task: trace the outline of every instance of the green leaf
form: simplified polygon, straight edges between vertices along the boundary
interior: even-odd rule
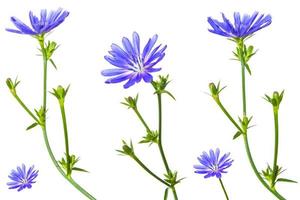
[[[49,60],[53,67],[57,70],[57,66],[56,65],[52,59]]]
[[[83,172],[87,172],[88,174],[88,171],[84,169],[76,167],[74,167],[71,169],[76,171]]]
[[[164,93],[169,95],[172,99],[176,101],[175,97],[168,91],[166,90],[164,90],[160,93]]]
[[[233,136],[233,140],[239,137],[242,133],[239,131]]]
[[[251,72],[249,65],[246,63],[245,62],[245,66],[249,74],[252,75]]]
[[[279,178],[278,177],[277,182],[284,182],[295,183],[299,183],[296,181],[284,178]]]
[[[27,131],[33,128],[39,124],[35,122],[35,123],[32,124],[26,128],[26,132]]]
[[[164,200],[167,200],[168,196],[168,189],[170,188],[166,188],[165,191],[164,196]]]

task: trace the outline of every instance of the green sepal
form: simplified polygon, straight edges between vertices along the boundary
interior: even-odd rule
[[[46,111],[42,105],[39,109],[34,109],[35,112],[39,120],[40,125],[43,126],[45,122],[45,118],[46,114],[45,112],[47,112],[47,109]]]
[[[34,123],[27,127],[26,130],[27,131],[37,126],[38,124],[39,123],[35,122]]]
[[[167,85],[171,82],[167,79],[169,79],[169,75],[163,76],[159,75],[159,80],[155,81],[153,81],[151,82],[153,87],[154,87],[155,91],[154,94],[162,94],[164,93],[168,95],[173,99],[176,100],[173,94],[167,90],[166,89]]]
[[[178,175],[177,171],[172,172],[170,171],[169,170],[168,174],[164,174],[165,178],[164,180],[168,183],[171,185],[169,186],[174,186],[179,183],[184,179],[186,178],[181,178],[177,180],[177,175]]]
[[[265,95],[263,98],[267,101],[273,105],[273,107],[277,108],[278,109],[281,102],[283,98],[284,94],[284,89],[283,91],[279,93],[278,91],[274,91],[272,97],[266,94]]]
[[[57,46],[57,43],[53,41],[48,41],[48,42],[45,46],[45,51],[47,60],[50,60],[52,56],[55,51],[59,46],[58,44]]]
[[[147,131],[147,135],[143,137],[143,141],[142,139],[139,143],[151,143],[148,145],[154,144],[152,143],[156,143],[158,144],[159,135],[158,131]]]
[[[216,100],[220,99],[219,98],[219,94],[226,88],[226,86],[222,87],[220,85],[220,80],[217,85],[217,87],[214,82],[209,83],[210,95]]]
[[[134,152],[134,148],[131,140],[129,146],[123,139],[122,141],[123,145],[122,146],[122,150],[115,150],[120,153],[122,154],[120,155],[126,155],[132,157],[135,155]]]
[[[15,96],[17,94],[16,89],[16,88],[20,82],[21,81],[18,81],[16,77],[15,81],[12,81],[11,78],[7,78],[6,83],[11,93]]]
[[[262,170],[262,174],[264,177],[269,183],[271,187],[275,187],[275,184],[278,182],[284,182],[297,183],[296,181],[289,179],[283,178],[279,178],[279,175],[283,173],[285,170],[277,165],[275,169],[274,170],[268,165],[267,169],[266,170]]]
[[[241,125],[242,126],[242,130],[245,131],[253,126],[249,126],[250,123],[253,117],[252,116],[249,118],[246,116],[244,116],[242,120],[239,116],[238,118]]]
[[[70,85],[68,85],[66,89],[60,85],[55,89],[56,88],[51,89],[53,90],[53,92],[49,92],[53,95],[61,102],[63,103],[70,87]]]
[[[131,97],[131,96],[123,98],[126,100],[123,102],[120,103],[128,107],[128,109],[132,108],[133,109],[137,109],[138,94],[137,93],[136,97]]]

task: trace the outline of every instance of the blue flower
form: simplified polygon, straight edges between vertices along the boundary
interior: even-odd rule
[[[203,152],[198,159],[198,160],[200,163],[200,165],[194,165],[195,170],[196,169],[195,173],[202,174],[207,174],[203,177],[206,178],[207,178],[215,176],[220,179],[222,175],[222,173],[228,173],[225,171],[224,170],[228,168],[232,165],[233,160],[229,158],[230,153],[228,153],[224,154],[220,159],[220,151],[218,147],[215,152],[212,150],[209,151],[209,155],[207,152]]]
[[[22,21],[15,17],[11,17],[11,20],[14,24],[18,30],[7,28],[6,30],[10,32],[21,34],[34,35],[32,36],[38,35],[42,35],[49,32],[55,28],[62,23],[69,14],[69,12],[68,11],[64,11],[60,8],[55,11],[51,11],[47,13],[46,9],[41,10],[40,15],[40,20],[37,16],[33,15],[32,11],[29,12],[29,16],[31,25],[32,28],[31,28],[22,22]]]
[[[264,14],[259,15],[259,13],[258,12],[254,12],[251,16],[247,14],[246,14],[241,18],[240,13],[236,12],[234,14],[234,24],[230,22],[228,18],[227,19],[223,13],[222,14],[223,22],[219,22],[219,21],[210,17],[208,17],[208,23],[211,25],[212,29],[209,29],[210,32],[223,36],[231,38],[246,38],[246,37],[251,35],[257,31],[271,24],[273,18],[269,15],[264,16]]]
[[[140,39],[138,33],[134,32],[132,42],[124,36],[122,40],[123,48],[115,44],[111,44],[111,50],[108,55],[104,57],[106,61],[113,65],[117,67],[113,69],[106,69],[101,72],[103,76],[112,77],[106,80],[105,83],[118,83],[127,80],[123,87],[128,88],[136,83],[138,83],[143,79],[146,83],[152,82],[153,78],[150,73],[159,71],[162,69],[153,67],[164,58],[165,54],[166,45],[161,48],[161,44],[154,48],[153,48],[159,35],[155,35],[149,39],[143,50],[141,52],[140,45]]]
[[[15,170],[13,169],[8,177],[13,181],[6,184],[9,186],[9,189],[17,189],[17,191],[20,191],[26,188],[30,189],[35,182],[34,180],[35,180],[38,175],[39,170],[34,170],[34,166],[31,166],[26,172],[26,167],[23,163],[22,166],[22,167],[17,166],[17,170]]]

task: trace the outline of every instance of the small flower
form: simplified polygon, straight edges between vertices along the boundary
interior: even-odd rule
[[[228,168],[232,165],[233,160],[229,158],[230,153],[228,153],[224,154],[219,160],[220,152],[219,148],[217,148],[215,152],[212,150],[209,151],[209,155],[207,152],[203,152],[198,159],[201,164],[202,165],[194,165],[195,170],[196,169],[195,173],[202,174],[207,174],[203,177],[206,178],[207,178],[215,176],[220,179],[222,175],[222,173],[228,173],[225,171],[224,170]]]
[[[31,188],[33,183],[35,183],[35,179],[38,175],[39,170],[34,170],[34,166],[31,166],[26,172],[26,167],[23,163],[22,166],[22,167],[17,166],[17,170],[15,170],[13,169],[8,177],[13,181],[6,184],[9,186],[9,189],[17,189],[17,191],[20,191],[26,188],[30,189]]]
[[[143,79],[146,83],[152,82],[153,78],[150,73],[159,71],[162,69],[153,67],[164,58],[165,54],[166,45],[161,48],[161,44],[153,49],[159,35],[155,35],[147,41],[148,42],[141,52],[140,45],[140,39],[138,33],[134,32],[132,42],[128,38],[124,37],[122,38],[123,49],[119,46],[115,44],[111,44],[111,50],[108,55],[104,57],[109,63],[117,67],[113,69],[106,69],[101,72],[103,76],[113,77],[106,80],[105,83],[117,83],[129,80],[125,83],[124,88],[128,88],[136,83],[139,83]]]
[[[246,37],[251,35],[257,31],[271,24],[272,20],[272,18],[270,15],[266,15],[262,14],[260,16],[258,12],[254,12],[251,16],[245,13],[241,20],[241,18],[240,13],[236,12],[234,12],[234,25],[230,22],[228,18],[227,19],[223,13],[222,12],[223,22],[219,22],[219,21],[210,17],[208,17],[208,23],[211,25],[212,29],[209,29],[210,32],[223,36],[230,38],[246,38]]]
[[[37,16],[33,15],[32,11],[29,12],[29,16],[31,25],[32,28],[31,28],[22,22],[22,21],[15,17],[11,17],[11,20],[14,24],[18,30],[7,28],[6,30],[10,32],[21,34],[31,35],[35,36],[36,35],[42,35],[49,32],[55,28],[62,23],[69,14],[69,12],[67,11],[62,11],[64,10],[60,8],[56,10],[48,12],[48,14],[46,9],[41,10],[40,15],[40,20]]]

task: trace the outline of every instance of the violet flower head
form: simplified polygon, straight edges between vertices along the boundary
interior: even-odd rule
[[[140,47],[140,38],[138,33],[134,32],[133,35],[132,42],[127,38],[123,36],[122,42],[123,48],[115,44],[111,44],[111,51],[108,52],[110,53],[103,58],[107,61],[118,68],[106,69],[101,72],[102,76],[111,77],[104,82],[107,83],[117,83],[127,81],[123,86],[125,89],[128,88],[136,83],[139,83],[143,79],[146,83],[152,82],[153,78],[151,73],[156,72],[161,70],[161,68],[154,68],[154,66],[164,58],[166,46],[159,45],[154,48],[158,35],[154,35],[153,37],[149,39],[143,50]]]
[[[30,189],[35,182],[34,180],[35,180],[38,175],[39,170],[34,170],[34,166],[31,166],[28,170],[27,172],[26,167],[23,163],[21,168],[19,165],[16,170],[13,169],[8,177],[13,181],[7,183],[7,184],[9,187],[9,189],[17,189],[18,192],[22,190],[27,188]]]
[[[29,12],[29,17],[31,25],[31,27],[30,27],[17,18],[15,17],[11,17],[11,20],[16,27],[18,29],[13,29],[7,28],[6,31],[12,32],[14,33],[30,35],[34,36],[38,35],[42,35],[49,32],[55,28],[62,23],[69,14],[68,10],[67,12],[62,10],[64,9],[60,8],[54,11],[49,11],[49,12],[45,9],[41,10],[40,14],[40,18],[34,15],[32,11]]]
[[[271,15],[267,15],[261,14],[260,16],[258,12],[254,12],[251,16],[247,14],[244,14],[242,18],[241,17],[239,12],[234,12],[234,23],[230,22],[230,20],[222,13],[223,22],[221,22],[217,20],[210,17],[208,17],[208,23],[211,25],[212,29],[209,29],[210,32],[223,36],[230,38],[245,38],[251,35],[261,29],[271,24],[272,20],[272,19]]]
[[[215,176],[220,179],[222,177],[222,173],[228,173],[224,170],[231,166],[233,161],[231,158],[229,158],[230,153],[227,153],[220,157],[220,151],[218,147],[215,152],[211,149],[208,154],[207,152],[203,152],[198,159],[200,163],[200,165],[194,165],[195,171],[195,173],[201,174],[205,174],[204,178],[207,178]]]

